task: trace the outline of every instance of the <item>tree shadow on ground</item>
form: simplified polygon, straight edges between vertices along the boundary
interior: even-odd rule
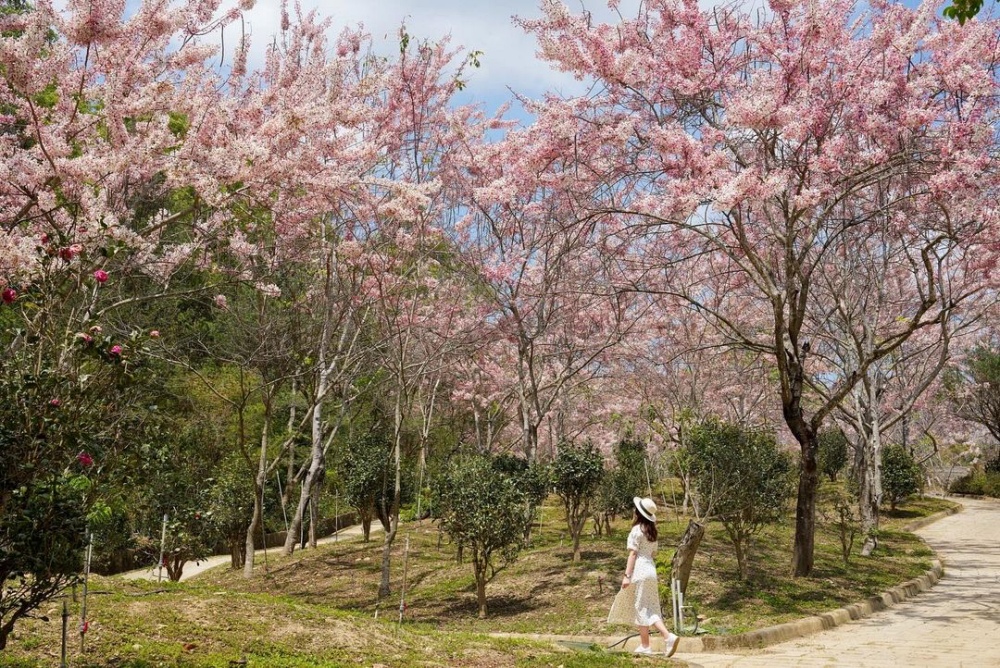
[[[490,596],[487,590],[487,609],[489,617],[509,618],[535,611],[541,607],[529,597],[509,596],[502,595],[498,596]],[[470,616],[475,617],[478,613],[478,602],[474,597],[455,602],[443,609],[440,617]]]

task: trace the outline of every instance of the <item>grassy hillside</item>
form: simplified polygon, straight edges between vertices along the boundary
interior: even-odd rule
[[[92,621],[85,653],[79,656],[78,603],[71,603],[71,657],[73,666],[227,666],[246,657],[250,666],[548,666],[631,665],[632,657],[563,652],[549,645],[487,636],[493,632],[626,635],[628,627],[609,628],[604,621],[625,564],[624,538],[628,522],[618,521],[611,537],[586,536],[582,563],[570,563],[571,548],[557,507],[546,506],[531,548],[488,587],[490,618],[477,620],[471,565],[456,563],[454,548],[431,521],[403,525],[393,554],[393,598],[377,609],[376,598],[381,556],[381,535],[368,544],[350,540],[280,558],[272,551],[251,580],[222,567],[185,583],[162,585],[93,577],[88,605]],[[900,530],[902,524],[945,508],[949,502],[923,498],[904,507],[885,521],[880,555],[865,560],[855,556],[847,569],[842,563],[836,535],[824,526],[818,534],[814,578],[788,578],[792,523],[771,529],[756,545],[751,581],[737,582],[735,561],[719,527],[710,525],[695,564],[688,595],[710,633],[736,633],[779,623],[854,602],[918,575],[929,567],[932,554],[916,537]],[[33,620],[20,626],[0,665],[55,666],[59,655],[59,617],[62,601],[54,601],[44,613],[51,621]],[[662,515],[660,573],[666,575],[672,550],[687,521]],[[405,622],[397,624],[405,543],[409,537]],[[669,609],[669,588],[662,582],[664,610]]]

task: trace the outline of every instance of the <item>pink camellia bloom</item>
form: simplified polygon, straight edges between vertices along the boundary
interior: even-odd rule
[[[62,404],[61,403],[60,399],[56,398],[53,398],[49,401],[49,405],[53,407],[58,407]]]
[[[101,326],[97,325],[95,325],[90,328],[90,332],[94,334],[99,334],[103,331],[102,330]]]
[[[221,309],[226,309],[228,304],[227,303],[227,299],[225,295],[220,294],[215,296],[214,302],[217,307]]]
[[[81,253],[84,247],[80,244],[73,244],[67,247],[64,247],[59,250],[59,254],[62,259],[68,262]]]
[[[93,276],[97,282],[102,284],[107,281],[109,276],[107,272],[103,270],[99,269],[93,272]]]
[[[16,300],[17,296],[17,292],[12,288],[8,287],[2,291],[2,295],[0,296],[5,304],[11,304]]]
[[[157,330],[151,330],[148,335],[152,338],[159,338],[161,333]]]
[[[81,451],[77,456],[77,460],[81,465],[85,467],[89,467],[93,465],[94,461],[91,455],[85,451]]]
[[[110,348],[110,354],[115,355],[120,355],[122,351],[122,347],[119,345],[115,345]]]

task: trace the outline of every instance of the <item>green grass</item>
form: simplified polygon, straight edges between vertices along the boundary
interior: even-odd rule
[[[96,577],[91,580],[91,624],[86,651],[80,656],[77,629],[79,602],[71,603],[71,657],[73,666],[180,666],[229,668],[231,662],[246,657],[250,667],[391,666],[580,667],[637,665],[635,657],[486,635],[493,632],[623,636],[631,630],[606,626],[605,619],[625,565],[626,520],[615,523],[611,537],[587,535],[582,542],[583,562],[571,563],[571,547],[558,507],[546,506],[530,549],[488,586],[489,619],[478,620],[471,565],[456,563],[454,548],[429,521],[403,525],[393,553],[393,597],[376,606],[381,556],[381,534],[368,544],[348,540],[282,558],[270,552],[265,570],[261,559],[251,580],[222,567],[183,584],[133,582]],[[792,521],[765,530],[753,546],[750,580],[737,581],[735,560],[719,526],[709,525],[695,562],[687,596],[710,632],[724,634],[764,627],[853,603],[915,577],[929,568],[933,554],[918,538],[901,530],[904,524],[943,509],[949,502],[920,498],[884,518],[879,552],[872,558],[853,557],[845,568],[835,532],[821,524],[817,533],[813,578],[789,577]],[[60,598],[39,612],[54,621],[29,620],[18,626],[0,665],[31,668],[58,664]],[[675,545],[688,521],[665,513],[660,525],[662,546]],[[406,623],[397,625],[405,537],[409,539]],[[663,549],[658,556],[661,577],[668,572],[672,549]],[[670,589],[661,582],[661,600],[667,609]]]

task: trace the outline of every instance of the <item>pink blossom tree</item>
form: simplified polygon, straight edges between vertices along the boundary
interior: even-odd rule
[[[54,479],[73,462],[94,472],[133,442],[126,420],[141,398],[108,382],[109,370],[135,374],[142,343],[138,337],[115,339],[112,326],[133,305],[171,292],[170,279],[178,266],[203,260],[230,218],[227,209],[240,196],[239,184],[210,168],[209,153],[221,147],[198,136],[201,120],[212,115],[224,88],[209,62],[217,50],[201,38],[239,18],[238,8],[215,20],[219,2],[140,3],[127,14],[125,1],[67,2],[63,11],[43,0],[0,14],[0,266],[4,313],[4,385],[42,372],[64,391],[45,399],[47,410],[65,410],[65,416],[87,416],[88,422],[64,419],[57,430],[48,418],[32,427],[35,410],[24,411],[26,429],[14,439],[24,445],[44,441],[45,460],[33,463],[10,451],[8,465],[33,471],[27,485]],[[85,517],[100,517],[100,488],[88,485],[82,500],[59,508],[66,530],[42,530],[52,540],[65,541],[65,555],[78,554]],[[0,646],[17,620],[72,579],[53,580],[43,570],[32,576],[43,597],[25,596],[0,629]],[[23,514],[0,500],[0,517],[17,517]],[[73,446],[84,441],[101,445],[101,453]],[[46,567],[52,576],[67,575],[51,566]]]
[[[466,285],[454,268],[456,254],[442,231],[458,211],[459,193],[452,156],[464,132],[481,133],[474,128],[481,123],[481,114],[472,107],[453,107],[455,94],[461,87],[464,64],[446,41],[435,43],[412,39],[403,26],[400,32],[400,56],[385,70],[369,115],[371,124],[367,131],[380,156],[366,173],[358,196],[347,211],[351,234],[365,249],[356,262],[363,272],[361,299],[371,306],[366,319],[370,359],[381,372],[392,408],[391,451],[394,478],[392,491],[379,511],[385,533],[379,594],[382,598],[390,593],[391,550],[399,529],[405,425],[412,418],[419,420],[418,439],[420,459],[426,458],[425,446],[442,387],[442,376],[455,346],[463,344],[476,322],[462,315]]]
[[[881,457],[883,437],[900,424],[905,446],[907,421],[915,405],[934,384],[953,352],[953,341],[973,330],[994,299],[991,291],[983,291],[984,276],[964,258],[990,252],[969,238],[961,249],[954,242],[937,244],[937,256],[925,255],[922,263],[916,261],[907,239],[883,219],[871,217],[865,237],[853,236],[850,247],[831,247],[838,262],[830,265],[817,284],[819,312],[814,317],[825,329],[816,348],[834,374],[844,376],[859,368],[859,361],[872,357],[881,334],[892,329],[891,319],[898,319],[910,303],[918,302],[929,292],[942,305],[936,325],[918,330],[888,354],[871,364],[837,410],[854,434],[856,472],[859,480],[859,505],[863,536],[862,555],[867,556],[876,548],[881,496]],[[913,267],[933,263],[933,271],[914,272]],[[816,384],[815,391],[826,398],[828,385]],[[912,221],[923,214],[915,210],[906,214]]]
[[[502,356],[514,369],[506,369],[505,382],[516,402],[521,444],[530,463],[538,458],[542,427],[572,390],[607,372],[608,355],[641,321],[650,304],[624,288],[621,265],[630,250],[626,244],[613,241],[613,222],[609,216],[593,216],[580,207],[572,164],[553,153],[544,128],[535,126],[513,133],[497,143],[470,142],[464,160],[470,211],[452,232],[464,260],[474,274],[474,290],[485,310],[484,321],[497,344],[509,349]],[[567,436],[556,419],[549,444],[552,455],[559,439]]]
[[[661,270],[648,275],[647,288],[675,296],[709,318],[733,345],[767,353],[774,361],[785,423],[801,447],[793,561],[795,575],[808,575],[812,568],[817,484],[816,435],[823,422],[873,366],[921,329],[934,327],[957,306],[937,291],[940,264],[954,259],[985,270],[995,263],[990,243],[997,231],[994,176],[997,48],[995,23],[942,24],[935,18],[936,2],[914,9],[877,1],[860,13],[853,2],[772,1],[768,12],[756,12],[746,5],[728,5],[704,12],[693,0],[655,0],[618,25],[596,25],[553,0],[543,4],[544,18],[522,24],[539,37],[540,54],[561,69],[594,83],[590,95],[571,99],[550,98],[538,111],[540,148],[577,164],[578,189],[596,194],[591,209],[627,215],[648,239],[647,257]],[[818,282],[834,260],[834,246],[865,238],[868,223],[877,217],[889,220],[911,260],[910,276],[922,288],[876,331],[874,345],[849,373],[834,376],[810,351],[822,327],[814,319]],[[696,265],[719,276],[711,292],[688,280],[687,270]],[[976,239],[986,253],[951,254]],[[829,388],[819,397],[811,389],[825,381]],[[906,216],[913,209],[928,213],[913,220]]]

